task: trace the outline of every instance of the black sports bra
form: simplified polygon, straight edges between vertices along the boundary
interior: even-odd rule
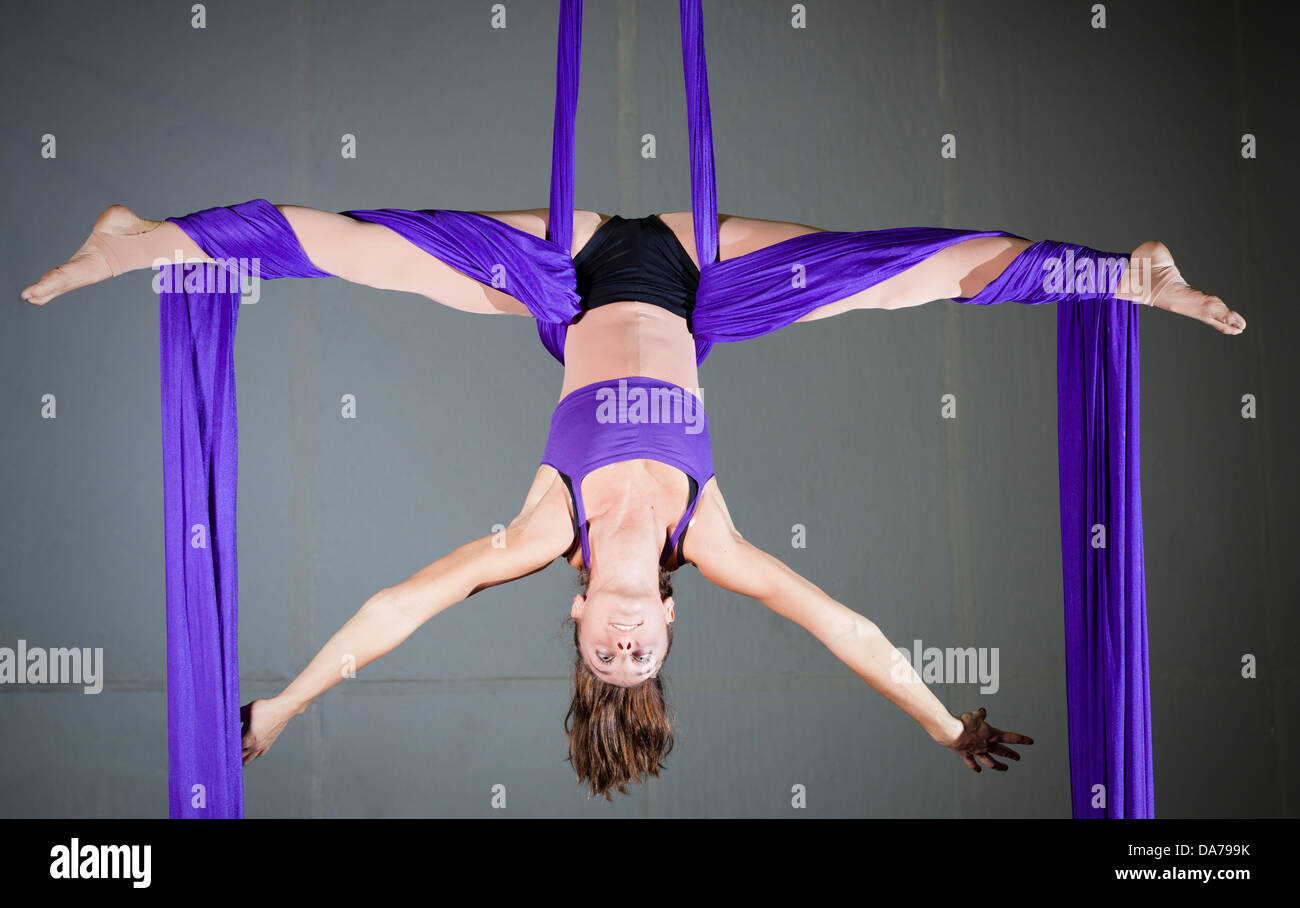
[[[582,312],[619,301],[641,301],[669,310],[690,321],[699,281],[699,270],[673,232],[657,214],[627,220],[616,214],[601,225],[573,260]]]

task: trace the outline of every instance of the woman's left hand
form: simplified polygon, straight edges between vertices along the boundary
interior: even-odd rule
[[[956,739],[944,745],[961,755],[966,764],[975,772],[982,771],[977,759],[987,767],[996,771],[1005,771],[1010,767],[1006,764],[994,759],[995,755],[1019,761],[1020,755],[1005,745],[1010,744],[1033,745],[1030,737],[1018,733],[1000,730],[985,722],[986,709],[980,709],[964,713],[959,717],[964,729]]]

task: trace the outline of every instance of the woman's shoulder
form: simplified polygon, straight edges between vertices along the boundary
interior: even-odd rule
[[[575,519],[567,487],[558,471],[552,466],[545,464],[539,466],[521,509],[508,528],[508,533],[535,542],[558,557],[570,551],[575,531]]]
[[[702,486],[697,504],[684,533],[682,543],[682,554],[684,559],[698,566],[727,542],[739,535],[729,512],[715,474]]]
[[[540,464],[520,510],[521,514],[540,507],[557,508],[563,505],[567,512],[568,491],[562,476],[556,468],[549,464]]]

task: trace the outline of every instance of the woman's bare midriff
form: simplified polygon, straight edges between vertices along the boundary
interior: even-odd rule
[[[658,306],[644,302],[628,301],[604,305],[584,313],[580,320],[568,328],[565,344],[565,370],[561,398],[583,386],[608,379],[636,376],[656,378],[693,391],[699,386],[694,343],[684,318]]]

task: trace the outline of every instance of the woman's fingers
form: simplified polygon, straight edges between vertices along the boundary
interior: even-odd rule
[[[1000,744],[993,743],[989,748],[989,753],[1008,758],[1017,761],[1021,760],[1019,754],[1011,749]]]
[[[253,715],[253,707],[257,700],[253,700],[241,707],[241,731],[242,765],[246,765],[264,752],[265,748],[261,746],[252,729]]]
[[[991,729],[994,733],[991,740],[1004,744],[1031,745],[1034,743],[1032,738],[1022,734],[995,729]]]

